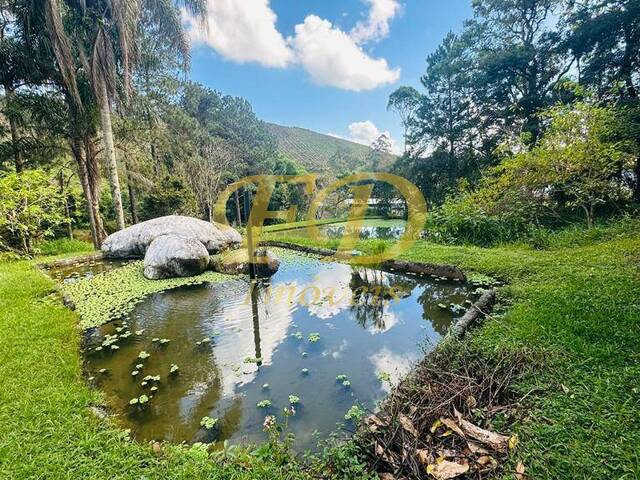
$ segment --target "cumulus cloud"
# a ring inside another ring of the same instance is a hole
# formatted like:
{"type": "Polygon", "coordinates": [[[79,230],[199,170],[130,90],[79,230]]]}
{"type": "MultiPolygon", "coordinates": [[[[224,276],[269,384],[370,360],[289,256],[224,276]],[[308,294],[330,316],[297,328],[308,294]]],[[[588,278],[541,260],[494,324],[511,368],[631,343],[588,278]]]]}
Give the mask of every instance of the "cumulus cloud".
{"type": "Polygon", "coordinates": [[[304,22],[295,26],[295,34],[286,40],[276,28],[277,17],[270,5],[270,0],[208,0],[207,29],[202,29],[193,18],[185,16],[194,43],[208,45],[225,58],[239,63],[254,62],[269,67],[284,68],[296,64],[305,69],[315,83],[355,91],[369,90],[397,81],[400,75],[400,69],[390,67],[385,58],[375,58],[363,50],[359,43],[385,37],[389,32],[389,23],[399,8],[397,0],[365,0],[371,7],[366,21],[358,22],[350,33],[343,31],[330,22],[315,15],[306,16],[304,22]]]}
{"type": "Polygon", "coordinates": [[[381,131],[374,123],[369,120],[351,123],[348,128],[349,132],[349,136],[341,136],[336,134],[328,133],[330,135],[349,140],[358,143],[369,146],[373,143],[373,141],[380,137],[380,135],[385,134],[390,140],[392,152],[396,154],[401,154],[401,150],[399,146],[388,131],[381,131]]]}
{"type": "Polygon", "coordinates": [[[292,51],[284,38],[276,28],[277,16],[271,8],[268,0],[210,0],[208,4],[206,21],[208,26],[206,30],[200,27],[194,19],[187,16],[186,20],[189,25],[192,41],[197,44],[206,44],[214,49],[225,58],[239,63],[254,62],[269,67],[284,68],[294,60],[292,51]]]}
{"type": "Polygon", "coordinates": [[[357,23],[350,33],[351,38],[358,43],[383,39],[389,35],[391,20],[397,15],[400,10],[400,3],[396,0],[363,0],[371,6],[366,21],[361,21],[357,23]]]}
{"type": "Polygon", "coordinates": [[[382,58],[377,59],[370,56],[346,33],[332,25],[328,20],[322,19],[315,15],[308,15],[303,23],[295,26],[295,36],[289,40],[295,51],[298,61],[310,75],[314,82],[321,85],[327,85],[354,91],[370,90],[385,84],[393,83],[400,77],[400,70],[390,68],[386,60],[382,58]]]}

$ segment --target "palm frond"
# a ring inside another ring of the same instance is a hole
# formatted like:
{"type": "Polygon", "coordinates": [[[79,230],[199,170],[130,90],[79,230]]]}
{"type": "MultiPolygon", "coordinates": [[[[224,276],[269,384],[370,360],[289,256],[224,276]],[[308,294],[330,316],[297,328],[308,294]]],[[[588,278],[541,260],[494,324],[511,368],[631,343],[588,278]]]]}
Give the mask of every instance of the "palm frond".
{"type": "Polygon", "coordinates": [[[79,111],[83,110],[82,102],[80,96],[76,79],[75,63],[73,57],[69,39],[65,30],[61,10],[61,6],[59,0],[45,0],[45,17],[48,33],[63,81],[79,111]]]}
{"type": "Polygon", "coordinates": [[[104,26],[100,26],[97,31],[95,40],[93,46],[93,51],[91,57],[91,82],[97,98],[102,99],[103,93],[101,88],[104,84],[108,98],[114,98],[116,93],[116,79],[115,75],[116,69],[116,63],[112,43],[107,31],[106,32],[104,26]]]}
{"type": "Polygon", "coordinates": [[[122,57],[122,65],[125,99],[128,99],[132,89],[131,75],[132,65],[135,60],[135,39],[140,13],[140,0],[108,0],[109,5],[118,34],[118,38],[120,46],[120,53],[122,57]]]}

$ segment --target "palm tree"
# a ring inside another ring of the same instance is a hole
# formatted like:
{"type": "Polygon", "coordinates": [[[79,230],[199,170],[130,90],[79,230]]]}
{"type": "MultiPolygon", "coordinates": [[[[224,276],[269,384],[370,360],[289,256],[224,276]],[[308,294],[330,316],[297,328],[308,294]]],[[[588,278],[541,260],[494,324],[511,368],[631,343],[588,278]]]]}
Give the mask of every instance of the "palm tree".
{"type": "MultiPolygon", "coordinates": [[[[132,90],[132,76],[137,55],[136,42],[142,13],[155,25],[160,36],[168,46],[188,60],[189,48],[176,3],[170,0],[84,0],[77,2],[66,0],[46,0],[45,10],[47,30],[63,80],[78,109],[82,110],[83,106],[79,95],[76,74],[83,69],[88,73],[100,114],[103,148],[116,215],[118,230],[125,227],[124,213],[113,138],[113,130],[111,122],[112,103],[123,100],[127,103],[132,90]],[[122,83],[118,83],[118,73],[121,73],[122,83]]],[[[193,15],[203,19],[206,11],[206,0],[182,0],[178,3],[193,15]]]]}

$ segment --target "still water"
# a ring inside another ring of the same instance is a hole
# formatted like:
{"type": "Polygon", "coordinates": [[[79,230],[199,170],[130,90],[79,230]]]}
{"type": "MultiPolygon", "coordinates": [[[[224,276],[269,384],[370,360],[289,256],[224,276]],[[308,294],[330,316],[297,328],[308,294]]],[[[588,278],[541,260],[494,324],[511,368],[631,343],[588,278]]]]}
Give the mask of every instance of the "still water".
{"type": "Polygon", "coordinates": [[[410,367],[443,336],[469,294],[465,284],[407,276],[324,261],[313,257],[274,248],[283,263],[268,283],[253,284],[242,278],[225,283],[179,288],[150,296],[131,313],[128,319],[87,331],[86,372],[105,393],[109,408],[118,415],[116,420],[139,440],[204,441],[258,442],[264,440],[263,423],[267,414],[283,419],[283,409],[290,406],[289,395],[299,397],[295,415],[289,419],[289,430],[296,435],[296,449],[314,448],[318,439],[326,438],[341,423],[346,423],[345,414],[355,403],[371,410],[410,367]],[[153,398],[143,408],[129,406],[130,400],[143,394],[153,398]],[[219,420],[211,431],[199,426],[204,416],[219,420]],[[268,400],[271,406],[260,409],[258,402],[268,400]],[[171,365],[178,365],[178,373],[170,374],[171,365]],[[161,377],[142,384],[147,376],[161,377]],[[150,355],[141,360],[140,352],[150,355]]]}
{"type": "MultiPolygon", "coordinates": [[[[360,239],[398,239],[404,234],[406,222],[402,220],[368,219],[364,219],[357,229],[350,227],[348,222],[342,222],[317,226],[318,231],[323,235],[330,239],[338,239],[343,237],[346,232],[358,231],[358,235],[360,239]]],[[[292,236],[301,237],[310,237],[314,235],[314,231],[308,228],[303,227],[276,232],[271,233],[270,236],[277,238],[292,236]]]]}

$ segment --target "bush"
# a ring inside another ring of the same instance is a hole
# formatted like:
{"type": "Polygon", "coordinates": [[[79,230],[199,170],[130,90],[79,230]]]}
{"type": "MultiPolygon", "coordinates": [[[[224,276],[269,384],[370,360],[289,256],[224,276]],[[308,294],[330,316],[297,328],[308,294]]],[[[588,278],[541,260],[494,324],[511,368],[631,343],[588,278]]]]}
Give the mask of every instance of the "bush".
{"type": "Polygon", "coordinates": [[[499,243],[512,242],[523,238],[528,230],[527,219],[512,214],[496,215],[489,215],[479,206],[470,201],[456,201],[450,198],[440,207],[432,211],[427,220],[426,227],[427,239],[441,243],[464,244],[472,244],[482,246],[491,246],[499,243]]]}
{"type": "Polygon", "coordinates": [[[26,255],[34,253],[33,245],[42,238],[52,236],[56,227],[68,221],[63,212],[64,198],[59,192],[57,187],[50,182],[45,172],[41,170],[30,170],[19,173],[11,173],[0,176],[0,248],[7,250],[13,250],[26,255]]]}

